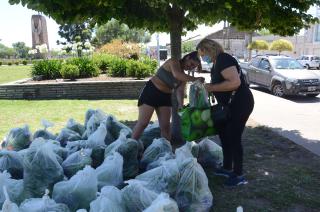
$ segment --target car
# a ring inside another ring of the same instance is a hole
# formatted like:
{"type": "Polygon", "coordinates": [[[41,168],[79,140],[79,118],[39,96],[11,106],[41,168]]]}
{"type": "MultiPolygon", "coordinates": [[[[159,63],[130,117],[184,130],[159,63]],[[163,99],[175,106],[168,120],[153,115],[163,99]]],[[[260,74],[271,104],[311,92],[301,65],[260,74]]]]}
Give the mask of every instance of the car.
{"type": "Polygon", "coordinates": [[[308,69],[313,68],[320,69],[320,57],[315,55],[303,55],[298,58],[297,59],[298,62],[302,64],[302,65],[308,69]]]}
{"type": "Polygon", "coordinates": [[[288,95],[305,95],[311,97],[315,97],[320,94],[320,76],[315,73],[311,70],[304,68],[296,59],[286,56],[269,56],[258,56],[254,58],[247,64],[241,66],[246,80],[249,85],[254,84],[264,87],[268,89],[275,95],[281,97],[288,95]]]}

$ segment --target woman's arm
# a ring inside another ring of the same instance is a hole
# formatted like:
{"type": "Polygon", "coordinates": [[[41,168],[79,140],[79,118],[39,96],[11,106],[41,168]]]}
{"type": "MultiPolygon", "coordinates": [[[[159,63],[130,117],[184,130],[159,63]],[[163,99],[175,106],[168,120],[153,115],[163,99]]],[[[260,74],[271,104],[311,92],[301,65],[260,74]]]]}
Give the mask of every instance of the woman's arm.
{"type": "Polygon", "coordinates": [[[237,71],[237,70],[236,66],[231,66],[221,71],[221,73],[225,81],[215,84],[211,84],[209,83],[205,84],[205,87],[208,92],[218,92],[231,91],[235,90],[240,86],[241,82],[239,74],[237,71]]]}
{"type": "Polygon", "coordinates": [[[190,75],[185,74],[183,70],[181,70],[181,67],[179,61],[175,59],[172,59],[170,62],[169,66],[173,75],[177,80],[185,82],[190,81],[194,81],[198,79],[198,77],[188,76],[190,75]]]}

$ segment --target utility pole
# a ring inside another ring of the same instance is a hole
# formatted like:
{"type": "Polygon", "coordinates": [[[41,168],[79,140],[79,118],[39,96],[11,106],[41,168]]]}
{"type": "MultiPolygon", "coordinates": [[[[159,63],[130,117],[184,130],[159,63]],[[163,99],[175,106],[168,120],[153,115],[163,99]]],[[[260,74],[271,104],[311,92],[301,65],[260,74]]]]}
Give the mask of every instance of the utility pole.
{"type": "Polygon", "coordinates": [[[156,36],[157,44],[157,52],[156,50],[157,54],[157,57],[158,67],[160,67],[160,51],[159,38],[159,34],[158,32],[156,36]]]}

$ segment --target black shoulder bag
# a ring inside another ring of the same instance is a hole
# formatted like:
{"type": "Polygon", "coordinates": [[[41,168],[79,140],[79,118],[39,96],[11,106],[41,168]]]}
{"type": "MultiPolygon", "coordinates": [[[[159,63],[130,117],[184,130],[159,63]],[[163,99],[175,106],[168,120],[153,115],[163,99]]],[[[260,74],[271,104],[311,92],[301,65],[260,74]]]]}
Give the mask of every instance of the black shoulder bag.
{"type": "Polygon", "coordinates": [[[235,95],[236,91],[233,91],[227,104],[218,103],[218,104],[212,106],[211,109],[211,117],[214,124],[215,125],[220,125],[224,124],[230,120],[231,116],[230,105],[235,95]]]}

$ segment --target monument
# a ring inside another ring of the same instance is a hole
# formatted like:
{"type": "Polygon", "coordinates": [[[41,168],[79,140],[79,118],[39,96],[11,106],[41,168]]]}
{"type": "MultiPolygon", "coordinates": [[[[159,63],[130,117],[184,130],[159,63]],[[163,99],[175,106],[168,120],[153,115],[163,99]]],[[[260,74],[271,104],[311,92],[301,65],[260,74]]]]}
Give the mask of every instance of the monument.
{"type": "Polygon", "coordinates": [[[48,49],[49,49],[48,36],[46,20],[44,16],[40,15],[32,15],[31,21],[32,37],[32,48],[35,49],[37,45],[39,45],[46,44],[48,49]]]}

